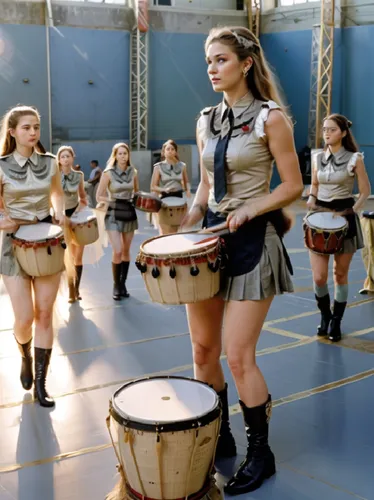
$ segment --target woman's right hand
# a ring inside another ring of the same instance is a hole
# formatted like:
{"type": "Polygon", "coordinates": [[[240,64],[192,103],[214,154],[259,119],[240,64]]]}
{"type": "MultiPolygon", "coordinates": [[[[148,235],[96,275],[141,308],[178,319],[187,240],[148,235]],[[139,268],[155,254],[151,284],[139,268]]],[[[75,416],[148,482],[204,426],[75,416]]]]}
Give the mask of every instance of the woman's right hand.
{"type": "Polygon", "coordinates": [[[185,216],[182,220],[182,221],[179,227],[188,229],[188,228],[192,227],[196,224],[201,220],[203,219],[203,216],[201,211],[199,207],[197,206],[192,206],[190,210],[185,216]]]}
{"type": "Polygon", "coordinates": [[[316,201],[314,197],[313,196],[309,196],[306,204],[309,209],[312,210],[316,210],[317,208],[316,201]]]}

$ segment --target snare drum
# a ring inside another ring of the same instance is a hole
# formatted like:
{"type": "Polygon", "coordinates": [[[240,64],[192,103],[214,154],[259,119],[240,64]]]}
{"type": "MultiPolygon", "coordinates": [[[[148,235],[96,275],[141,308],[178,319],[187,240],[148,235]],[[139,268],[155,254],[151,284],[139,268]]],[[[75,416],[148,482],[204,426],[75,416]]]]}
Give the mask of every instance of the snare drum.
{"type": "Polygon", "coordinates": [[[193,303],[211,298],[218,293],[220,285],[221,242],[218,236],[209,236],[209,234],[187,233],[182,233],[156,237],[145,241],[141,246],[135,264],[142,274],[148,293],[153,301],[164,304],[180,304],[193,303]]]}
{"type": "Polygon", "coordinates": [[[52,275],[64,270],[64,253],[66,246],[63,231],[59,226],[42,222],[37,224],[21,226],[12,237],[16,257],[20,266],[27,275],[34,277],[39,277],[52,275]]]}
{"type": "Polygon", "coordinates": [[[114,428],[118,444],[114,445],[121,466],[128,498],[167,499],[183,499],[193,495],[196,500],[203,498],[210,490],[214,481],[212,473],[221,420],[221,411],[218,397],[215,391],[204,383],[194,380],[181,377],[158,376],[138,380],[125,384],[115,392],[110,402],[110,417],[108,421],[109,430],[114,428]]]}
{"type": "Polygon", "coordinates": [[[162,203],[162,207],[158,214],[159,224],[161,225],[180,226],[181,222],[187,211],[187,202],[183,198],[175,197],[171,197],[163,198],[162,203]]]}
{"type": "Polygon", "coordinates": [[[327,255],[334,254],[340,251],[343,245],[344,239],[348,229],[348,222],[344,217],[336,215],[332,212],[315,212],[306,216],[304,220],[304,239],[306,247],[314,252],[327,255]]]}
{"type": "Polygon", "coordinates": [[[77,212],[73,214],[70,220],[74,243],[83,246],[91,244],[97,241],[99,237],[98,223],[96,217],[92,211],[88,210],[82,210],[84,211],[77,212]]]}
{"type": "Polygon", "coordinates": [[[161,208],[162,204],[161,199],[156,196],[150,193],[140,191],[134,194],[134,204],[135,208],[145,212],[154,213],[158,212],[161,208]]]}

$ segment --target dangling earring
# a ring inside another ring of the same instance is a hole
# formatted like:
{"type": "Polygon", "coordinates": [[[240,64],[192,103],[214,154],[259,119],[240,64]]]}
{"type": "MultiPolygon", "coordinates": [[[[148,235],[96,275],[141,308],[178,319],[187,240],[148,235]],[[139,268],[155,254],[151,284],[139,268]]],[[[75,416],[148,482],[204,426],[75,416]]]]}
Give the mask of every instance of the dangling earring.
{"type": "Polygon", "coordinates": [[[250,67],[248,68],[244,68],[243,70],[243,74],[244,78],[246,78],[249,72],[250,68],[250,67]]]}

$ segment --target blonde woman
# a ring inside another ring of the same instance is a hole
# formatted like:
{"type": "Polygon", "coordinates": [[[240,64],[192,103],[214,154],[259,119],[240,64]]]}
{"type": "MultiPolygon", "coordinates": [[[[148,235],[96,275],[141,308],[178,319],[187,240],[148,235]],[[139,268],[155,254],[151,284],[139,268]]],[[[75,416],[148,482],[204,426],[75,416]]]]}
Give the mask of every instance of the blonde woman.
{"type": "Polygon", "coordinates": [[[292,268],[281,238],[289,227],[289,221],[281,210],[301,195],[303,185],[294,143],[292,127],[283,107],[259,41],[247,28],[239,27],[213,28],[205,42],[205,52],[209,77],[214,91],[224,93],[220,105],[203,109],[197,125],[197,142],[201,156],[201,179],[193,205],[182,226],[191,227],[205,216],[207,228],[225,221],[231,232],[225,237],[228,260],[220,293],[210,300],[186,305],[192,343],[196,378],[213,385],[220,396],[223,412],[221,429],[217,449],[217,457],[236,456],[235,442],[230,430],[227,387],[220,361],[222,329],[228,364],[235,382],[244,419],[248,443],[246,458],[225,487],[225,492],[234,496],[258,489],[264,481],[275,473],[275,459],[268,442],[269,425],[272,402],[264,377],[256,361],[256,346],[266,317],[275,295],[293,291],[291,278],[292,268]],[[281,178],[281,184],[270,193],[270,182],[274,159],[281,178]]]}
{"type": "MultiPolygon", "coordinates": [[[[71,146],[61,146],[57,153],[57,161],[61,174],[61,180],[64,193],[65,211],[65,215],[69,218],[76,212],[86,207],[88,204],[84,187],[84,173],[74,169],[75,152],[71,146]]],[[[81,299],[79,288],[83,271],[83,262],[84,246],[78,245],[72,242],[70,250],[73,258],[76,274],[75,279],[68,279],[69,293],[69,303],[73,303],[81,299]]]]}
{"type": "Polygon", "coordinates": [[[135,231],[138,227],[137,215],[132,202],[133,193],[139,190],[139,186],[137,170],[131,164],[130,149],[126,143],[119,143],[114,146],[106,168],[102,174],[96,197],[98,203],[109,203],[105,221],[105,225],[112,247],[113,299],[118,300],[129,297],[126,285],[130,262],[130,249],[135,231]]]}
{"type": "Polygon", "coordinates": [[[23,223],[44,222],[51,222],[50,205],[54,210],[54,220],[62,226],[64,222],[64,196],[59,172],[53,155],[46,153],[40,142],[40,115],[35,108],[27,106],[18,106],[8,111],[3,118],[0,136],[0,197],[3,201],[6,217],[0,220],[0,230],[4,230],[2,249],[0,260],[0,272],[11,301],[15,318],[14,333],[22,358],[21,381],[24,390],[30,390],[34,383],[34,396],[43,407],[53,407],[55,403],[46,390],[45,384],[53,346],[53,327],[52,323],[53,309],[59,286],[61,273],[43,277],[33,277],[26,274],[20,267],[12,250],[11,234],[18,230],[17,219],[23,223]],[[33,324],[35,328],[34,353],[35,361],[33,374],[33,359],[31,349],[33,324]]]}
{"type": "MultiPolygon", "coordinates": [[[[168,140],[163,144],[161,152],[161,162],[155,164],[151,182],[151,191],[158,193],[161,198],[174,197],[183,198],[185,192],[188,199],[191,195],[187,172],[186,164],[179,160],[177,144],[172,140],[168,140]]],[[[159,224],[160,228],[160,234],[171,234],[178,232],[179,226],[171,225],[159,224]]]]}

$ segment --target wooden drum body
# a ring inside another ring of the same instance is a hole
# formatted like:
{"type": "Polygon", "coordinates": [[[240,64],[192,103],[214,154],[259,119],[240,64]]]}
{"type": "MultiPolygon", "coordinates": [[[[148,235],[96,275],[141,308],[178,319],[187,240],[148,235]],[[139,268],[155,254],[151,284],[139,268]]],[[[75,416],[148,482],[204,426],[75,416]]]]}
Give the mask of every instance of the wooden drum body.
{"type": "Polygon", "coordinates": [[[162,207],[158,214],[159,222],[160,225],[179,226],[187,212],[187,202],[183,198],[175,197],[167,197],[162,200],[162,207]]]}
{"type": "Polygon", "coordinates": [[[340,251],[343,245],[344,239],[347,232],[348,226],[347,220],[343,216],[336,215],[332,212],[317,212],[309,214],[305,217],[303,226],[304,232],[304,239],[306,247],[316,253],[327,255],[334,254],[340,251]]]}
{"type": "Polygon", "coordinates": [[[136,265],[142,274],[147,289],[152,301],[164,304],[183,304],[196,302],[214,297],[219,292],[220,282],[221,245],[219,237],[215,236],[210,237],[206,234],[190,233],[181,233],[151,238],[142,244],[136,260],[136,265]]]}
{"type": "Polygon", "coordinates": [[[118,444],[114,445],[117,456],[120,461],[128,498],[145,498],[157,500],[188,498],[191,494],[197,499],[204,497],[212,487],[214,481],[212,473],[221,420],[221,410],[216,392],[207,385],[198,381],[181,377],[160,376],[142,379],[128,383],[117,390],[110,402],[109,430],[114,428],[118,444]]]}
{"type": "Polygon", "coordinates": [[[140,191],[134,194],[134,204],[135,208],[145,212],[152,213],[158,213],[161,208],[162,204],[160,198],[150,193],[140,191]]]}
{"type": "Polygon", "coordinates": [[[98,240],[99,236],[98,224],[97,219],[93,212],[85,210],[83,211],[74,213],[70,219],[71,223],[72,235],[73,241],[78,245],[85,246],[94,243],[98,240]]]}
{"type": "Polygon", "coordinates": [[[12,237],[15,254],[19,264],[25,273],[32,277],[39,277],[52,275],[64,270],[64,255],[66,246],[63,231],[59,226],[48,223],[39,223],[35,224],[21,226],[18,230],[12,237]]]}

